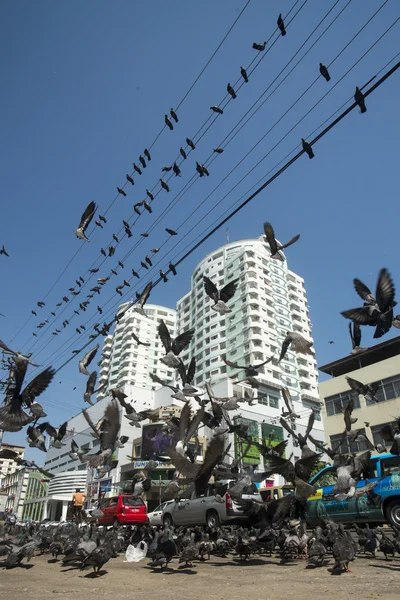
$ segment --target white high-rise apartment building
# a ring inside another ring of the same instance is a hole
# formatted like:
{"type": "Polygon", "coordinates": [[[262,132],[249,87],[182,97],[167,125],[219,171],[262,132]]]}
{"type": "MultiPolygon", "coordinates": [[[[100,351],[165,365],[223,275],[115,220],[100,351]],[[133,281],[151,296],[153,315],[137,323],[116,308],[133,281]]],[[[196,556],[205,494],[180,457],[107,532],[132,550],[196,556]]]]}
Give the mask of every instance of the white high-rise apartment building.
{"type": "Polygon", "coordinates": [[[99,398],[105,397],[107,389],[114,387],[123,387],[129,384],[138,388],[145,388],[149,389],[160,386],[152,381],[149,374],[154,371],[161,379],[173,380],[173,370],[165,366],[160,360],[164,353],[161,341],[157,332],[157,328],[161,320],[165,322],[173,337],[176,333],[176,311],[166,307],[150,304],[145,304],[145,310],[147,317],[142,316],[132,308],[126,310],[129,304],[124,302],[118,309],[117,315],[122,315],[115,327],[114,333],[105,338],[103,347],[99,381],[99,387],[107,381],[109,385],[100,392],[99,398]],[[131,334],[135,333],[139,340],[150,344],[150,346],[138,345],[131,334]]]}
{"type": "Polygon", "coordinates": [[[227,376],[244,378],[244,373],[226,366],[223,357],[242,365],[246,365],[263,362],[274,353],[275,359],[263,368],[258,379],[262,383],[259,396],[271,394],[285,385],[290,389],[293,399],[301,402],[304,408],[319,408],[316,362],[314,356],[293,353],[289,350],[284,360],[277,364],[282,343],[287,331],[296,331],[311,340],[311,327],[303,279],[288,269],[287,263],[270,258],[269,245],[261,238],[244,240],[226,244],[205,257],[195,269],[191,279],[191,290],[177,302],[177,334],[191,327],[195,327],[195,334],[191,344],[181,355],[186,364],[194,354],[196,358],[196,371],[195,384],[200,385],[210,379],[215,382],[227,376]],[[231,313],[220,315],[212,310],[212,301],[204,292],[203,275],[208,276],[220,289],[230,281],[238,279],[238,287],[234,297],[228,303],[231,313]]]}

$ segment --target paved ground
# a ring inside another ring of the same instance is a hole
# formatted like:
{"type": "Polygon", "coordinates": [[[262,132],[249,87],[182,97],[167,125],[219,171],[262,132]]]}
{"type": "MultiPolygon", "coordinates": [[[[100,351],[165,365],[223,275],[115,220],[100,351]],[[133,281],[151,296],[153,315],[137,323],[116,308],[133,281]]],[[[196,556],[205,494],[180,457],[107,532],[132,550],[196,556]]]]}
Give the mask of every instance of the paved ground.
{"type": "Polygon", "coordinates": [[[397,600],[399,596],[400,578],[400,556],[387,562],[382,558],[373,559],[359,557],[351,566],[352,572],[336,576],[328,572],[329,564],[319,569],[307,569],[304,560],[280,566],[278,558],[261,556],[240,564],[234,556],[226,559],[214,558],[203,563],[195,563],[193,569],[178,569],[178,560],[171,561],[172,570],[168,572],[157,572],[146,566],[148,560],[133,564],[124,563],[124,555],[105,564],[103,575],[95,579],[88,573],[61,567],[61,563],[48,564],[49,556],[33,557],[29,568],[0,569],[0,597],[10,600],[41,600],[62,593],[62,600],[89,600],[102,598],[119,600],[141,598],[145,600],[183,600],[183,596],[192,600],[208,599],[227,600],[251,600],[255,599],[292,600],[312,599],[321,600],[324,596],[338,600],[347,600],[351,594],[363,599],[397,600]]]}

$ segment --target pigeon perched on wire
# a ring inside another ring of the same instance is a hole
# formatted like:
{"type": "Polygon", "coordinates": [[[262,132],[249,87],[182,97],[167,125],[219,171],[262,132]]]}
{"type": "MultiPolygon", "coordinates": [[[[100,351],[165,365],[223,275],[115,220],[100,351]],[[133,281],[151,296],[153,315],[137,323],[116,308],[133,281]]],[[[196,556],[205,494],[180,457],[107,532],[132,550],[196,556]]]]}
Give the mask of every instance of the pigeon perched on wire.
{"type": "Polygon", "coordinates": [[[140,175],[142,175],[142,170],[135,164],[137,163],[133,163],[133,167],[136,172],[140,175]]]}
{"type": "Polygon", "coordinates": [[[145,161],[142,155],[140,155],[139,158],[139,160],[143,168],[147,168],[145,167],[147,166],[145,161]]]}
{"type": "Polygon", "coordinates": [[[395,287],[391,276],[387,269],[383,268],[379,273],[376,287],[375,298],[367,286],[357,278],[353,280],[355,290],[364,301],[363,307],[351,309],[341,312],[342,316],[355,322],[361,325],[375,326],[374,338],[380,338],[389,331],[393,323],[393,308],[398,303],[394,300],[395,294],[395,287]]]}
{"type": "Polygon", "coordinates": [[[310,159],[314,158],[315,155],[314,154],[311,144],[308,142],[303,138],[301,138],[302,144],[302,148],[306,153],[310,159]]]}
{"type": "Polygon", "coordinates": [[[127,196],[126,192],[121,188],[117,186],[117,190],[119,194],[125,197],[127,196]]]}
{"type": "Polygon", "coordinates": [[[357,104],[360,108],[360,112],[363,113],[367,112],[367,108],[366,108],[364,95],[360,89],[356,86],[356,90],[354,95],[354,99],[357,104]]]}
{"type": "MultiPolygon", "coordinates": [[[[185,150],[182,146],[180,149],[180,153],[184,160],[188,159],[187,158],[187,155],[185,150]]],[[[167,170],[171,170],[171,166],[170,168],[167,170]]]]}
{"type": "Polygon", "coordinates": [[[151,157],[150,153],[148,149],[145,149],[144,152],[144,154],[148,160],[149,161],[151,161],[151,157]]]}
{"type": "Polygon", "coordinates": [[[271,253],[271,258],[277,260],[284,261],[285,259],[283,254],[281,251],[297,242],[300,237],[300,234],[298,234],[291,239],[290,241],[283,245],[277,242],[275,235],[274,230],[270,222],[265,222],[264,225],[265,241],[269,244],[271,253]]]}
{"type": "Polygon", "coordinates": [[[167,228],[165,228],[166,231],[169,235],[174,236],[179,235],[174,230],[167,228]]]}
{"type": "Polygon", "coordinates": [[[221,154],[225,151],[221,148],[216,148],[212,150],[214,151],[212,152],[219,154],[221,154]]]}
{"type": "Polygon", "coordinates": [[[220,291],[216,286],[208,277],[204,276],[203,277],[205,293],[214,301],[214,305],[210,308],[216,312],[220,314],[224,314],[232,312],[232,310],[226,304],[234,295],[238,286],[239,280],[235,280],[228,283],[220,291]]]}
{"type": "Polygon", "coordinates": [[[162,188],[168,192],[170,191],[170,189],[168,185],[164,180],[160,178],[160,183],[162,188]]]}
{"type": "Polygon", "coordinates": [[[91,201],[88,205],[82,215],[78,228],[74,232],[77,238],[89,242],[90,240],[86,237],[85,232],[89,225],[92,220],[96,210],[96,205],[94,201],[91,201]]]}
{"type": "Polygon", "coordinates": [[[128,182],[129,182],[133,185],[134,185],[134,181],[132,177],[128,174],[126,174],[126,178],[128,182]]]}
{"type": "Polygon", "coordinates": [[[177,358],[181,351],[189,345],[194,334],[194,329],[190,329],[177,336],[175,339],[172,338],[168,329],[164,321],[161,320],[157,330],[166,352],[166,355],[160,359],[162,363],[170,367],[176,368],[180,363],[179,359],[177,358]]]}
{"type": "Polygon", "coordinates": [[[248,81],[248,76],[246,71],[247,70],[242,67],[240,67],[240,69],[241,75],[246,83],[248,83],[249,79],[248,81]]]}
{"type": "Polygon", "coordinates": [[[165,120],[164,118],[166,126],[171,130],[175,129],[174,128],[174,127],[171,121],[168,117],[168,115],[165,115],[165,120]]]}
{"type": "Polygon", "coordinates": [[[321,63],[319,63],[319,71],[322,77],[324,77],[327,82],[329,82],[331,79],[330,75],[326,66],[321,63]]]}
{"type": "Polygon", "coordinates": [[[279,14],[279,16],[277,22],[278,27],[280,30],[282,36],[286,36],[286,32],[283,17],[282,19],[282,14],[279,14]]]}
{"type": "Polygon", "coordinates": [[[223,110],[219,107],[214,105],[209,108],[214,112],[218,114],[223,114],[223,110]]]}
{"type": "Polygon", "coordinates": [[[232,98],[232,99],[236,99],[237,97],[237,96],[234,89],[229,82],[227,86],[227,91],[232,98]]]}
{"type": "Polygon", "coordinates": [[[179,120],[177,115],[174,109],[172,107],[170,110],[170,114],[173,120],[177,123],[178,121],[179,120]]]}
{"type": "Polygon", "coordinates": [[[253,43],[252,48],[260,52],[265,50],[266,44],[267,43],[266,40],[263,44],[257,43],[253,43]]]}
{"type": "Polygon", "coordinates": [[[194,143],[191,139],[187,137],[186,140],[187,145],[193,150],[195,150],[195,146],[196,147],[194,143]]]}

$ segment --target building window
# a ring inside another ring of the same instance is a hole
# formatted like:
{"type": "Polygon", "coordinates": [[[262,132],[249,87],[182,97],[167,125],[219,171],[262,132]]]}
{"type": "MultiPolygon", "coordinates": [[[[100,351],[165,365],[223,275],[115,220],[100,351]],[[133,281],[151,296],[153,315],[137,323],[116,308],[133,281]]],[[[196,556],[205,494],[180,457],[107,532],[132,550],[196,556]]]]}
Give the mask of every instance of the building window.
{"type": "Polygon", "coordinates": [[[350,399],[353,399],[355,409],[360,408],[360,403],[358,395],[356,392],[349,390],[349,391],[341,393],[331,396],[325,398],[326,412],[328,417],[329,416],[340,414],[343,412],[341,409],[345,409],[349,403],[350,399]]]}
{"type": "MultiPolygon", "coordinates": [[[[340,452],[344,453],[361,452],[367,450],[367,444],[365,440],[357,440],[356,442],[352,442],[346,437],[340,445],[340,452]]],[[[337,435],[330,436],[331,448],[337,448],[338,442],[342,439],[343,434],[335,434],[337,435]]],[[[362,430],[358,430],[361,434],[365,436],[365,429],[360,429],[362,430]]]]}
{"type": "MultiPolygon", "coordinates": [[[[381,402],[391,400],[400,397],[400,376],[398,375],[393,377],[382,380],[379,388],[376,394],[375,394],[378,401],[381,402]]],[[[375,404],[375,402],[366,400],[367,405],[375,404]]]]}
{"type": "Polygon", "coordinates": [[[381,424],[371,427],[371,431],[373,439],[375,446],[381,445],[384,448],[389,448],[392,446],[393,442],[385,440],[380,433],[383,428],[388,428],[392,426],[392,428],[396,428],[398,422],[394,421],[390,423],[385,423],[381,424]]]}

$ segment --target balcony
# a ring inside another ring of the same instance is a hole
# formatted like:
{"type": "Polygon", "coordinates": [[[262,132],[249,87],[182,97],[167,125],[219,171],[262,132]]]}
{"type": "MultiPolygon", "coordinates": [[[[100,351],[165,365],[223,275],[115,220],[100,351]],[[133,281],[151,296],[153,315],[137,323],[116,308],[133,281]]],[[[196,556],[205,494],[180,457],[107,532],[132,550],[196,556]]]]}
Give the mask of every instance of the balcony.
{"type": "Polygon", "coordinates": [[[309,391],[311,392],[305,393],[301,392],[301,399],[304,401],[317,403],[319,405],[323,403],[319,397],[317,392],[313,390],[309,391]]]}

